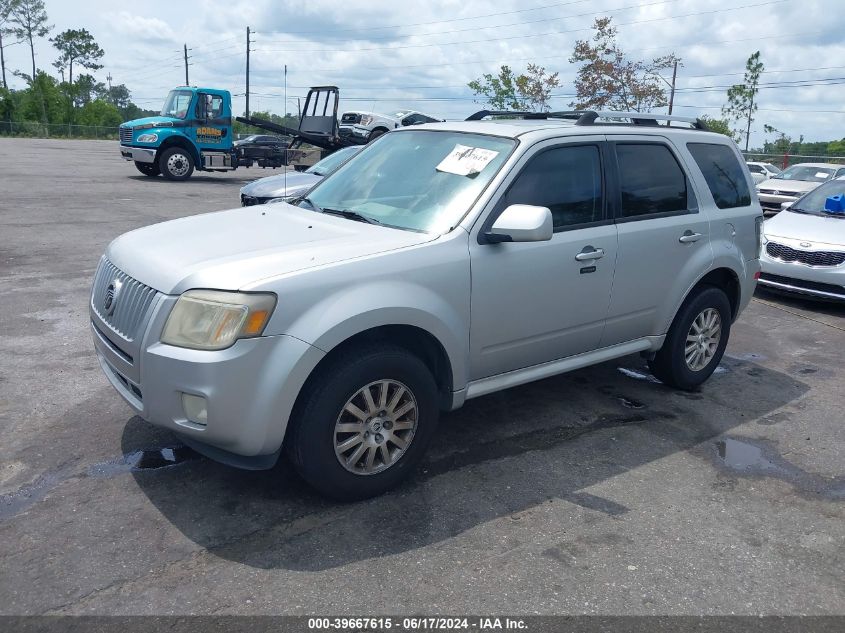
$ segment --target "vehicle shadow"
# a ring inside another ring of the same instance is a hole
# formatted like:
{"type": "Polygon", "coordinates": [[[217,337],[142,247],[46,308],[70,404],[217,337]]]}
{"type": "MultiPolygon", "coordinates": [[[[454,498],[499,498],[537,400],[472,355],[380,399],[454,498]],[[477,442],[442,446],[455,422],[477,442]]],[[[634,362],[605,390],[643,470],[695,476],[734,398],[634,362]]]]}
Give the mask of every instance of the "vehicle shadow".
{"type": "MultiPolygon", "coordinates": [[[[261,170],[260,168],[251,172],[247,169],[243,175],[223,177],[219,176],[207,176],[194,174],[187,181],[172,181],[160,176],[154,177],[150,177],[140,174],[127,176],[130,180],[141,181],[148,183],[152,186],[179,186],[184,187],[199,184],[212,184],[220,186],[227,186],[231,187],[240,186],[266,176],[278,175],[284,173],[282,170],[261,170]]],[[[290,171],[291,174],[295,172],[290,171]]]]}
{"type": "MultiPolygon", "coordinates": [[[[244,472],[196,457],[177,467],[133,471],[137,484],[166,519],[190,539],[220,557],[254,567],[317,571],[425,547],[504,516],[518,522],[521,513],[558,498],[598,513],[618,517],[632,508],[586,491],[594,485],[678,452],[690,450],[705,456],[715,451],[713,440],[737,426],[755,420],[800,397],[810,388],[793,377],[727,356],[717,372],[699,393],[672,391],[649,376],[640,357],[632,356],[470,401],[463,409],[446,415],[421,468],[398,489],[379,498],[352,504],[333,503],[314,494],[282,460],[272,471],[244,472]]],[[[158,432],[134,417],[124,428],[123,453],[140,450],[158,432]]]]}
{"type": "Polygon", "coordinates": [[[825,300],[806,298],[799,295],[781,292],[758,285],[755,291],[756,298],[775,303],[788,308],[792,308],[816,314],[845,319],[845,302],[833,300],[825,300]]]}

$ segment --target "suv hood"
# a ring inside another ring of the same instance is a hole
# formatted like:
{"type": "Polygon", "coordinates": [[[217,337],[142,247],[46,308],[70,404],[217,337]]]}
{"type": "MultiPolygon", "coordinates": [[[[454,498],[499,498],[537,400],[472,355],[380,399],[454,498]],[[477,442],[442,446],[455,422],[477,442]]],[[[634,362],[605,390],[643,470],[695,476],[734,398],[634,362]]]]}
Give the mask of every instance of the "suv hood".
{"type": "Polygon", "coordinates": [[[757,184],[758,190],[764,189],[803,194],[817,188],[821,183],[817,182],[794,180],[775,179],[771,178],[757,184]]]}
{"type": "Polygon", "coordinates": [[[768,238],[776,237],[810,242],[816,245],[825,244],[838,246],[845,245],[845,218],[837,217],[818,216],[793,212],[786,210],[765,221],[763,229],[764,235],[768,238]]]}
{"type": "Polygon", "coordinates": [[[120,236],[109,245],[106,255],[111,262],[131,277],[163,293],[178,294],[193,288],[247,290],[255,287],[262,279],[424,243],[433,239],[435,235],[377,226],[299,208],[280,202],[188,217],[142,228],[120,236]]]}
{"type": "Polygon", "coordinates": [[[265,177],[247,184],[239,191],[243,194],[260,198],[266,198],[283,197],[300,193],[309,189],[322,179],[322,176],[303,172],[296,172],[292,173],[281,174],[265,177]]]}

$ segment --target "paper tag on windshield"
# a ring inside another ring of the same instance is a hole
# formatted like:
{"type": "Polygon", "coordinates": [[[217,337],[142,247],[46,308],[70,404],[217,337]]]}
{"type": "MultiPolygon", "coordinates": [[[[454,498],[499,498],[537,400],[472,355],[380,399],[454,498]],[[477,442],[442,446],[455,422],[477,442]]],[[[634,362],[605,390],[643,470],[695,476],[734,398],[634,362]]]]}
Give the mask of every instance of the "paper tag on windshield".
{"type": "Polygon", "coordinates": [[[439,171],[464,176],[480,173],[486,166],[491,161],[497,156],[499,152],[480,148],[475,148],[459,144],[435,167],[439,171]]]}
{"type": "Polygon", "coordinates": [[[816,178],[827,178],[831,175],[829,173],[825,172],[819,172],[815,173],[815,175],[816,178]]]}

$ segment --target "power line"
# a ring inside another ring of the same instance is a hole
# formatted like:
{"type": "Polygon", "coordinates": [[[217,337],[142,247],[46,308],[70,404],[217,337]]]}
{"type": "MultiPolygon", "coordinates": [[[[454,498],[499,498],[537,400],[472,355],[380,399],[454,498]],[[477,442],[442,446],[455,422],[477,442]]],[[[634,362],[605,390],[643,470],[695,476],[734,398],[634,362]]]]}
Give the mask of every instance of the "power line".
{"type": "MultiPolygon", "coordinates": [[[[456,45],[464,46],[469,44],[507,41],[573,33],[592,30],[592,26],[583,28],[522,35],[518,35],[499,38],[487,38],[479,40],[466,40],[428,44],[421,44],[390,47],[382,47],[347,49],[262,49],[266,52],[295,52],[300,54],[329,53],[342,52],[346,54],[379,51],[391,51],[409,49],[438,47],[456,45]]],[[[790,0],[767,0],[762,2],[721,9],[714,9],[692,13],[641,20],[618,24],[615,26],[629,26],[703,15],[717,13],[721,13],[784,3],[790,0]]]]}

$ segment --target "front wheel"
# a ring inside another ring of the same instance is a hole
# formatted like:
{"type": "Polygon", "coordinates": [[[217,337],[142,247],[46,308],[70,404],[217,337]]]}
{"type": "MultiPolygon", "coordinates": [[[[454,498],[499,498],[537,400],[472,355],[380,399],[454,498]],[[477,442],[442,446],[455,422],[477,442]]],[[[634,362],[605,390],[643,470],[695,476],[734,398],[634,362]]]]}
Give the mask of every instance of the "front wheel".
{"type": "Polygon", "coordinates": [[[401,347],[384,344],[351,348],[311,378],[293,417],[286,442],[288,454],[301,476],[323,494],[346,502],[378,495],[395,486],[410,473],[422,457],[437,425],[439,414],[436,384],[427,366],[416,356],[401,347]]]}
{"type": "Polygon", "coordinates": [[[161,172],[159,166],[155,163],[146,163],[135,161],[135,165],[139,172],[145,175],[150,177],[154,177],[158,176],[161,172]]]}
{"type": "Polygon", "coordinates": [[[179,147],[173,147],[162,152],[158,164],[162,174],[166,178],[170,180],[185,180],[189,178],[194,170],[194,162],[189,151],[179,147]]]}
{"type": "Polygon", "coordinates": [[[665,384],[684,390],[695,389],[708,379],[718,365],[724,353],[729,338],[731,323],[731,307],[725,292],[714,286],[705,286],[686,299],[673,322],[663,346],[649,363],[652,373],[665,384]]]}

